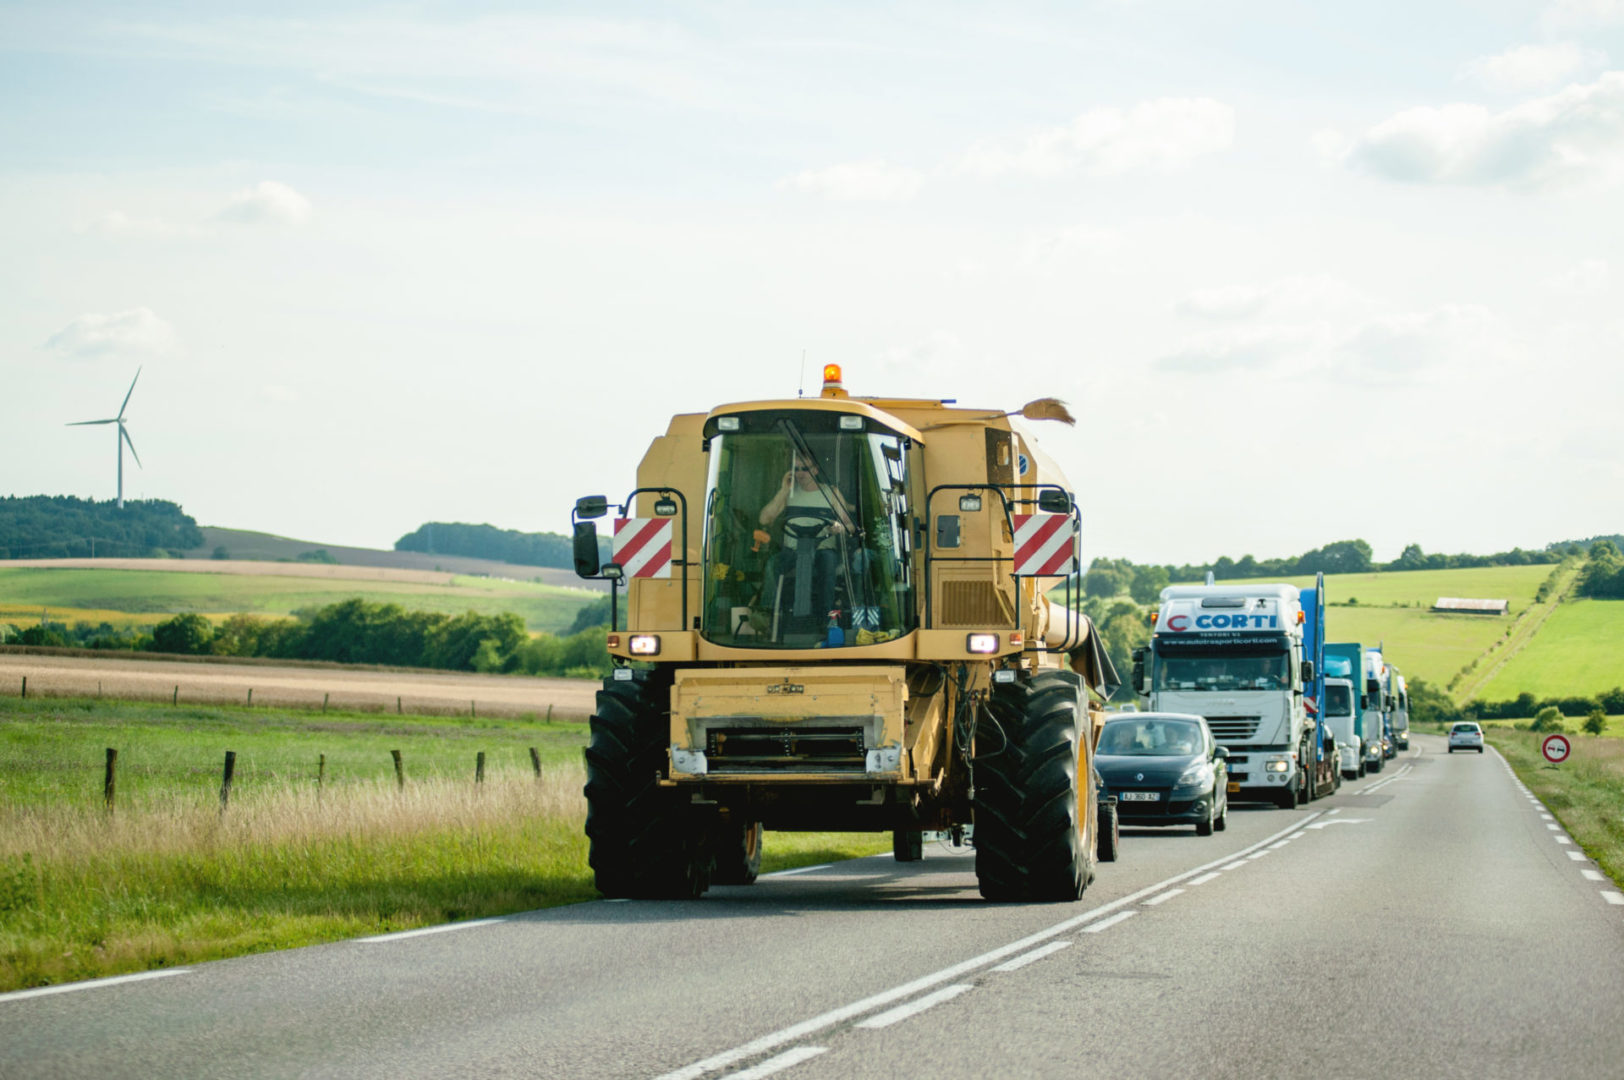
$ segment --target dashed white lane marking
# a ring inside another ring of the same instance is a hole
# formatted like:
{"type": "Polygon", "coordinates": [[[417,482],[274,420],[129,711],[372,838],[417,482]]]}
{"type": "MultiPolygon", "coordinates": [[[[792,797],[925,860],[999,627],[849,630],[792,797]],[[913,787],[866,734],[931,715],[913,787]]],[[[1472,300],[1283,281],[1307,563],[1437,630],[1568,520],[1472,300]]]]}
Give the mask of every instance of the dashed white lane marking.
{"type": "Polygon", "coordinates": [[[1341,808],[1339,807],[1327,811],[1326,814],[1327,817],[1335,815],[1341,813],[1341,808]]]}
{"type": "Polygon", "coordinates": [[[1011,972],[1024,967],[1071,945],[1071,941],[1067,940],[1055,941],[1010,960],[991,969],[996,972],[1011,972]]]}
{"type": "Polygon", "coordinates": [[[1239,869],[1245,866],[1247,860],[1241,859],[1224,866],[1219,869],[1222,871],[1231,871],[1239,869]]]}
{"type": "Polygon", "coordinates": [[[1083,928],[1082,933],[1099,933],[1136,915],[1138,911],[1130,910],[1123,910],[1107,918],[1094,923],[1083,928]]]}
{"type": "Polygon", "coordinates": [[[1553,822],[1545,824],[1547,829],[1553,831],[1560,831],[1561,826],[1553,822]]]}
{"type": "Polygon", "coordinates": [[[774,1074],[817,1056],[827,1051],[827,1047],[802,1046],[791,1049],[766,1060],[757,1065],[730,1075],[728,1080],[757,1080],[774,1074]]]}
{"type": "Polygon", "coordinates": [[[971,984],[953,984],[925,996],[869,1018],[857,1024],[858,1028],[871,1029],[883,1028],[904,1020],[938,1004],[949,1000],[973,989],[971,984]]]}
{"type": "Polygon", "coordinates": [[[1588,857],[1581,851],[1574,850],[1566,852],[1567,857],[1575,861],[1588,861],[1588,857]]]}
{"type": "Polygon", "coordinates": [[[32,998],[175,976],[189,973],[191,969],[179,968],[152,971],[79,982],[9,992],[0,995],[0,1002],[32,998]]]}
{"type": "Polygon", "coordinates": [[[1174,888],[1143,901],[1143,905],[1147,907],[1155,906],[1165,902],[1186,891],[1180,888],[1174,888]]]}
{"type": "Polygon", "coordinates": [[[1271,853],[1267,850],[1263,850],[1255,853],[1247,857],[1245,861],[1254,861],[1262,858],[1271,853]]]}
{"type": "Polygon", "coordinates": [[[354,939],[363,943],[382,943],[479,927],[509,921],[504,917],[472,920],[354,939]]]}
{"type": "Polygon", "coordinates": [[[1198,886],[1209,882],[1221,876],[1220,872],[1214,871],[1202,875],[1191,880],[1188,884],[1192,886],[1198,886]]]}
{"type": "Polygon", "coordinates": [[[769,874],[760,875],[761,878],[775,878],[809,873],[822,870],[829,869],[831,864],[821,864],[819,865],[809,866],[774,872],[769,874]]]}
{"type": "Polygon", "coordinates": [[[1561,835],[1557,835],[1552,837],[1558,844],[1570,844],[1574,842],[1569,837],[1561,835]]]}
{"type": "Polygon", "coordinates": [[[1603,881],[1608,880],[1604,874],[1596,870],[1586,868],[1580,870],[1581,875],[1588,880],[1593,881],[1603,881]]]}
{"type": "Polygon", "coordinates": [[[1624,893],[1620,893],[1615,891],[1604,891],[1600,894],[1608,904],[1616,906],[1624,906],[1624,893]]]}
{"type": "MultiPolygon", "coordinates": [[[[1215,862],[1196,867],[1096,908],[1068,918],[1016,941],[942,969],[769,1033],[661,1075],[657,1080],[692,1080],[819,1031],[824,1030],[927,988],[970,973],[1124,908],[1171,885],[1213,869],[1215,862]]],[[[1318,812],[1310,814],[1299,823],[1259,841],[1252,847],[1265,845],[1319,817],[1318,812]]]]}

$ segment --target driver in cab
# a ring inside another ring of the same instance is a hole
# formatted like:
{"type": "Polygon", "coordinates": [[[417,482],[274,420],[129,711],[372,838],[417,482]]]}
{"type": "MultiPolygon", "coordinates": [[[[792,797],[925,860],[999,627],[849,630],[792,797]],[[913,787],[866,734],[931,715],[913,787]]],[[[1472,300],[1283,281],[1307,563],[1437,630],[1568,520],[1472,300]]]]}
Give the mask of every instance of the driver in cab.
{"type": "MultiPolygon", "coordinates": [[[[843,496],[833,487],[821,487],[818,482],[819,473],[815,461],[798,459],[782,478],[778,491],[762,510],[758,519],[762,527],[770,527],[789,511],[800,509],[812,511],[810,515],[830,520],[820,547],[833,547],[834,537],[853,532],[851,511],[843,496]]],[[[794,537],[786,537],[786,546],[794,547],[794,537]]]]}
{"type": "Polygon", "coordinates": [[[757,517],[761,526],[769,528],[783,520],[783,549],[779,556],[779,571],[796,579],[792,610],[796,617],[823,617],[833,607],[837,561],[836,547],[842,537],[856,534],[850,506],[836,488],[819,482],[819,472],[815,461],[798,455],[792,460],[792,468],[784,474],[777,492],[757,517]],[[801,544],[809,544],[813,550],[801,551],[801,544]]]}

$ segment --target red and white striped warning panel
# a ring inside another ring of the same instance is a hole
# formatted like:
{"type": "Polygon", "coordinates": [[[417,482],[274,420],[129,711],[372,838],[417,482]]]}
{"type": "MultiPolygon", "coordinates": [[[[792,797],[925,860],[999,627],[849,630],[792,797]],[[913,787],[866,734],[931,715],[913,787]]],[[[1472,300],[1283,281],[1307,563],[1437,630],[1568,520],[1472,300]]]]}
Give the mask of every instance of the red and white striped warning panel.
{"type": "Polygon", "coordinates": [[[1071,515],[1041,513],[1030,515],[1013,515],[1015,551],[1013,573],[1022,576],[1065,576],[1075,573],[1073,519],[1071,515]]]}
{"type": "Polygon", "coordinates": [[[612,549],[612,561],[622,567],[625,578],[671,578],[673,522],[672,518],[616,518],[612,549]]]}

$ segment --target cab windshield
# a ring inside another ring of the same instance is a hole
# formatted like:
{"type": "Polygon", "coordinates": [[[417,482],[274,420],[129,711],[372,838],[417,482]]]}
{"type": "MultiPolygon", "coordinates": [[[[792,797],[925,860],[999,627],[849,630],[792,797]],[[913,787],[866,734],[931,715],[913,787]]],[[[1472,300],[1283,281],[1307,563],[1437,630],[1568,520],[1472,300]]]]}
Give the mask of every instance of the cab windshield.
{"type": "Polygon", "coordinates": [[[1154,687],[1159,690],[1231,691],[1250,690],[1287,690],[1292,686],[1288,652],[1281,651],[1265,655],[1235,655],[1211,654],[1199,655],[1158,655],[1154,687]]]}
{"type": "Polygon", "coordinates": [[[700,629],[709,641],[735,647],[766,648],[850,647],[888,641],[915,628],[909,537],[909,440],[864,416],[828,411],[777,410],[744,413],[724,418],[734,430],[720,430],[712,420],[705,526],[705,599],[700,629]]]}
{"type": "Polygon", "coordinates": [[[1338,685],[1326,685],[1325,693],[1327,716],[1351,716],[1353,712],[1353,701],[1351,687],[1338,685]]]}
{"type": "Polygon", "coordinates": [[[1204,752],[1202,735],[1198,726],[1192,722],[1154,719],[1109,721],[1103,729],[1098,749],[1098,754],[1110,756],[1190,756],[1204,752]]]}

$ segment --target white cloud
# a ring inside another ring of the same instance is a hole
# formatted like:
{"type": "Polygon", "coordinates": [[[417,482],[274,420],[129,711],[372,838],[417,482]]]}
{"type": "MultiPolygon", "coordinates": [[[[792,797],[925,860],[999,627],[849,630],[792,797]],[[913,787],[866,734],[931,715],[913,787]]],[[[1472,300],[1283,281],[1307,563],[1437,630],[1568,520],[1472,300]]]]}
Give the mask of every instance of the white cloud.
{"type": "Polygon", "coordinates": [[[45,341],[44,348],[71,359],[88,360],[109,356],[155,355],[171,351],[177,339],[172,327],[149,309],[141,307],[131,310],[107,314],[89,313],[80,316],[45,341]]]}
{"type": "Polygon", "coordinates": [[[299,225],[308,220],[312,207],[308,199],[287,185],[273,181],[262,181],[252,187],[236,192],[215,216],[219,220],[248,224],[272,224],[299,225]]]}
{"type": "Polygon", "coordinates": [[[1160,372],[1209,375],[1242,370],[1259,370],[1273,368],[1289,355],[1302,353],[1311,341],[1311,332],[1301,327],[1267,325],[1234,329],[1204,334],[1188,339],[1176,350],[1157,359],[1154,368],[1160,372]]]}
{"type": "Polygon", "coordinates": [[[1491,312],[1473,305],[1445,305],[1432,311],[1389,315],[1374,318],[1353,329],[1334,349],[1328,372],[1334,378],[1356,382],[1403,383],[1425,376],[1439,376],[1449,373],[1470,377],[1506,354],[1505,333],[1491,312]]]}
{"type": "Polygon", "coordinates": [[[1513,91],[1531,91],[1549,87],[1606,65],[1606,54],[1569,42],[1524,45],[1500,54],[1478,58],[1465,67],[1464,76],[1488,88],[1513,91]]]}
{"type": "Polygon", "coordinates": [[[1144,102],[1125,110],[1109,107],[1085,111],[1069,123],[1034,133],[1015,146],[984,142],[973,146],[957,165],[961,172],[989,176],[1021,174],[1048,178],[1078,171],[1090,175],[1111,175],[1143,171],[1167,171],[1183,167],[1198,157],[1227,150],[1235,141],[1235,113],[1232,107],[1208,98],[1168,98],[1144,102]]]}
{"type": "Polygon", "coordinates": [[[1236,284],[1196,290],[1179,299],[1174,305],[1176,312],[1212,320],[1231,320],[1251,317],[1267,309],[1277,318],[1305,318],[1326,317],[1367,307],[1368,299],[1342,280],[1319,276],[1295,276],[1263,284],[1236,284]]]}
{"type": "Polygon", "coordinates": [[[1497,113],[1478,105],[1464,104],[1413,108],[1399,113],[1371,128],[1353,144],[1343,160],[1354,166],[1400,182],[1541,188],[1588,180],[1612,182],[1624,177],[1624,72],[1608,72],[1590,85],[1574,86],[1497,113]]]}
{"type": "Polygon", "coordinates": [[[1267,297],[1265,290],[1257,286],[1245,285],[1236,285],[1210,289],[1196,290],[1180,300],[1175,307],[1178,311],[1207,318],[1226,319],[1247,317],[1258,313],[1262,308],[1267,297]]]}
{"type": "Polygon", "coordinates": [[[1610,268],[1608,263],[1601,259],[1589,259],[1554,277],[1547,284],[1551,292],[1574,297],[1593,297],[1605,293],[1610,283],[1610,268]]]}
{"type": "Polygon", "coordinates": [[[143,218],[131,216],[119,211],[113,211],[100,216],[81,227],[79,231],[107,237],[145,239],[158,239],[195,236],[202,232],[197,226],[173,222],[158,218],[143,218]]]}
{"type": "Polygon", "coordinates": [[[841,163],[823,169],[806,171],[779,182],[779,188],[818,196],[835,201],[892,202],[907,201],[917,195],[924,177],[918,170],[891,165],[883,161],[841,163]]]}
{"type": "Polygon", "coordinates": [[[1047,232],[1030,238],[1022,245],[1020,258],[1023,265],[1034,266],[1071,256],[1100,259],[1115,255],[1123,246],[1122,236],[1114,230],[1087,224],[1079,224],[1047,232]]]}
{"type": "Polygon", "coordinates": [[[1543,14],[1543,20],[1548,27],[1561,27],[1603,25],[1624,22],[1624,0],[1556,0],[1543,14]]]}

